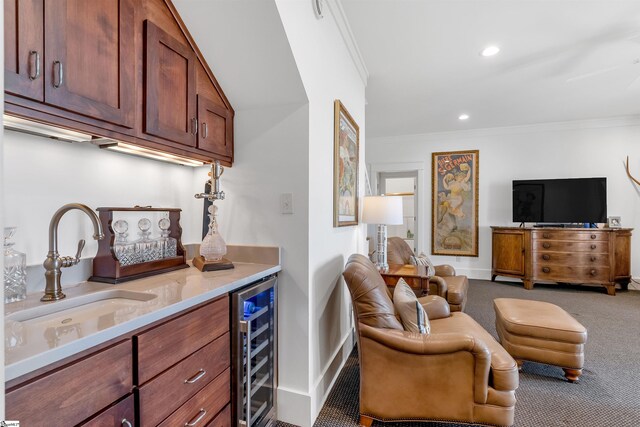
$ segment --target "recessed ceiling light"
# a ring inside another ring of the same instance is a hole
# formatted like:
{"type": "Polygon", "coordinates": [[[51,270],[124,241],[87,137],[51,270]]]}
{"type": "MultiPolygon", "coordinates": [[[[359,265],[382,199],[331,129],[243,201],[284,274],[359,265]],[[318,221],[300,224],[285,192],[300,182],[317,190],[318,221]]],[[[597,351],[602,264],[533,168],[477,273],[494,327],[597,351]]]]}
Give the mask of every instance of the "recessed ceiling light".
{"type": "Polygon", "coordinates": [[[457,118],[462,121],[468,120],[470,116],[467,114],[462,114],[457,118]]]}
{"type": "Polygon", "coordinates": [[[481,51],[481,55],[484,57],[488,57],[493,56],[500,52],[500,51],[499,47],[495,46],[488,46],[481,51]]]}

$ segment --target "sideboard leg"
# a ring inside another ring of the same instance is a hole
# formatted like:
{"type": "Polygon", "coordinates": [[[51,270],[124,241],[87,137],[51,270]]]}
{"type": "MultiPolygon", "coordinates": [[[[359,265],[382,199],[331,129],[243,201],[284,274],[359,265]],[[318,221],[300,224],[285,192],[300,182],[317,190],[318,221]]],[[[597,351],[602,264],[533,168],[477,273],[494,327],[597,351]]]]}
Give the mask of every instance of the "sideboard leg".
{"type": "Polygon", "coordinates": [[[570,382],[573,383],[577,383],[582,373],[582,369],[575,369],[563,368],[565,375],[566,379],[570,382]]]}
{"type": "Polygon", "coordinates": [[[365,427],[371,427],[373,420],[372,418],[364,415],[361,415],[360,418],[360,426],[365,427]]]}
{"type": "Polygon", "coordinates": [[[497,276],[496,274],[492,274],[491,281],[494,282],[495,282],[495,280],[497,276]]]}
{"type": "Polygon", "coordinates": [[[525,290],[532,290],[534,286],[533,281],[529,280],[523,280],[525,290]]]}
{"type": "Polygon", "coordinates": [[[608,283],[603,285],[607,288],[607,294],[611,296],[615,296],[616,294],[615,283],[611,284],[612,283],[608,283]]]}

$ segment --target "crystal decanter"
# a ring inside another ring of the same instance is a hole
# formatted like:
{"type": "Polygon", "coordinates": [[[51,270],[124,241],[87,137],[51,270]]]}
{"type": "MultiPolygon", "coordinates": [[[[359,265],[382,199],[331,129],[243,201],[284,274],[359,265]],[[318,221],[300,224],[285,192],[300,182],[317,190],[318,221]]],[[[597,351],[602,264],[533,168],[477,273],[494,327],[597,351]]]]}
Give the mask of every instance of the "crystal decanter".
{"type": "Polygon", "coordinates": [[[209,226],[209,230],[202,242],[200,248],[200,255],[203,256],[206,261],[220,261],[227,251],[226,245],[224,240],[218,231],[218,226],[216,218],[218,207],[212,204],[208,209],[210,221],[209,226]]]}
{"type": "Polygon", "coordinates": [[[177,256],[177,240],[170,236],[170,227],[171,223],[168,218],[163,218],[159,220],[158,225],[161,231],[161,236],[159,240],[161,246],[162,258],[168,258],[177,256]]]}
{"type": "Polygon", "coordinates": [[[13,249],[14,242],[10,241],[16,231],[16,227],[6,227],[4,230],[4,299],[5,303],[20,301],[26,298],[26,255],[13,249]]]}
{"type": "Polygon", "coordinates": [[[135,242],[135,251],[142,256],[142,261],[147,262],[162,259],[162,251],[158,241],[150,238],[151,232],[151,221],[147,218],[143,218],[138,221],[138,224],[140,239],[135,242]]]}

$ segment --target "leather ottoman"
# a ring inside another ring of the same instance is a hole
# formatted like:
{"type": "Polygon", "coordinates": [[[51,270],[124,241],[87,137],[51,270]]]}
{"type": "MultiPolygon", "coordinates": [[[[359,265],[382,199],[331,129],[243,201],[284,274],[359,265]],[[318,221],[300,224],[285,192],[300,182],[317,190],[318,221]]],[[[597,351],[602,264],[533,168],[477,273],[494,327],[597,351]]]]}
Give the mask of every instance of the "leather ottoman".
{"type": "Polygon", "coordinates": [[[524,360],[548,364],[562,367],[569,382],[577,382],[582,372],[584,361],[584,345],[587,339],[587,330],[567,312],[554,304],[538,301],[504,298],[494,299],[494,307],[496,315],[496,329],[502,345],[513,358],[521,365],[524,360]]]}

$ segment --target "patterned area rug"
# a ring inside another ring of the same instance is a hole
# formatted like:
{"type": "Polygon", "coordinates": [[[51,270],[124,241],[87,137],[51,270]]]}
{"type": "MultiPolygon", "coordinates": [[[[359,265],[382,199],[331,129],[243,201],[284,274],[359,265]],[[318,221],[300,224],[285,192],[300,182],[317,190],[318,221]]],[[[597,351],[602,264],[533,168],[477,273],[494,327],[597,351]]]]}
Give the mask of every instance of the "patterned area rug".
{"type": "MultiPolygon", "coordinates": [[[[558,305],[570,313],[588,329],[588,339],[585,349],[585,368],[579,384],[565,382],[562,369],[548,365],[526,362],[520,375],[520,386],[516,392],[515,426],[520,427],[585,426],[599,427],[610,426],[640,426],[640,291],[619,291],[615,297],[607,296],[603,288],[565,285],[537,285],[533,291],[525,291],[521,284],[471,280],[468,303],[465,311],[496,337],[492,302],[494,298],[505,297],[546,301],[558,305]]],[[[355,349],[344,367],[315,424],[316,427],[358,426],[358,408],[359,372],[357,354],[355,349]]],[[[435,423],[385,423],[373,422],[376,427],[455,427],[457,424],[435,423]]],[[[283,427],[290,425],[283,423],[277,423],[283,427]]]]}

